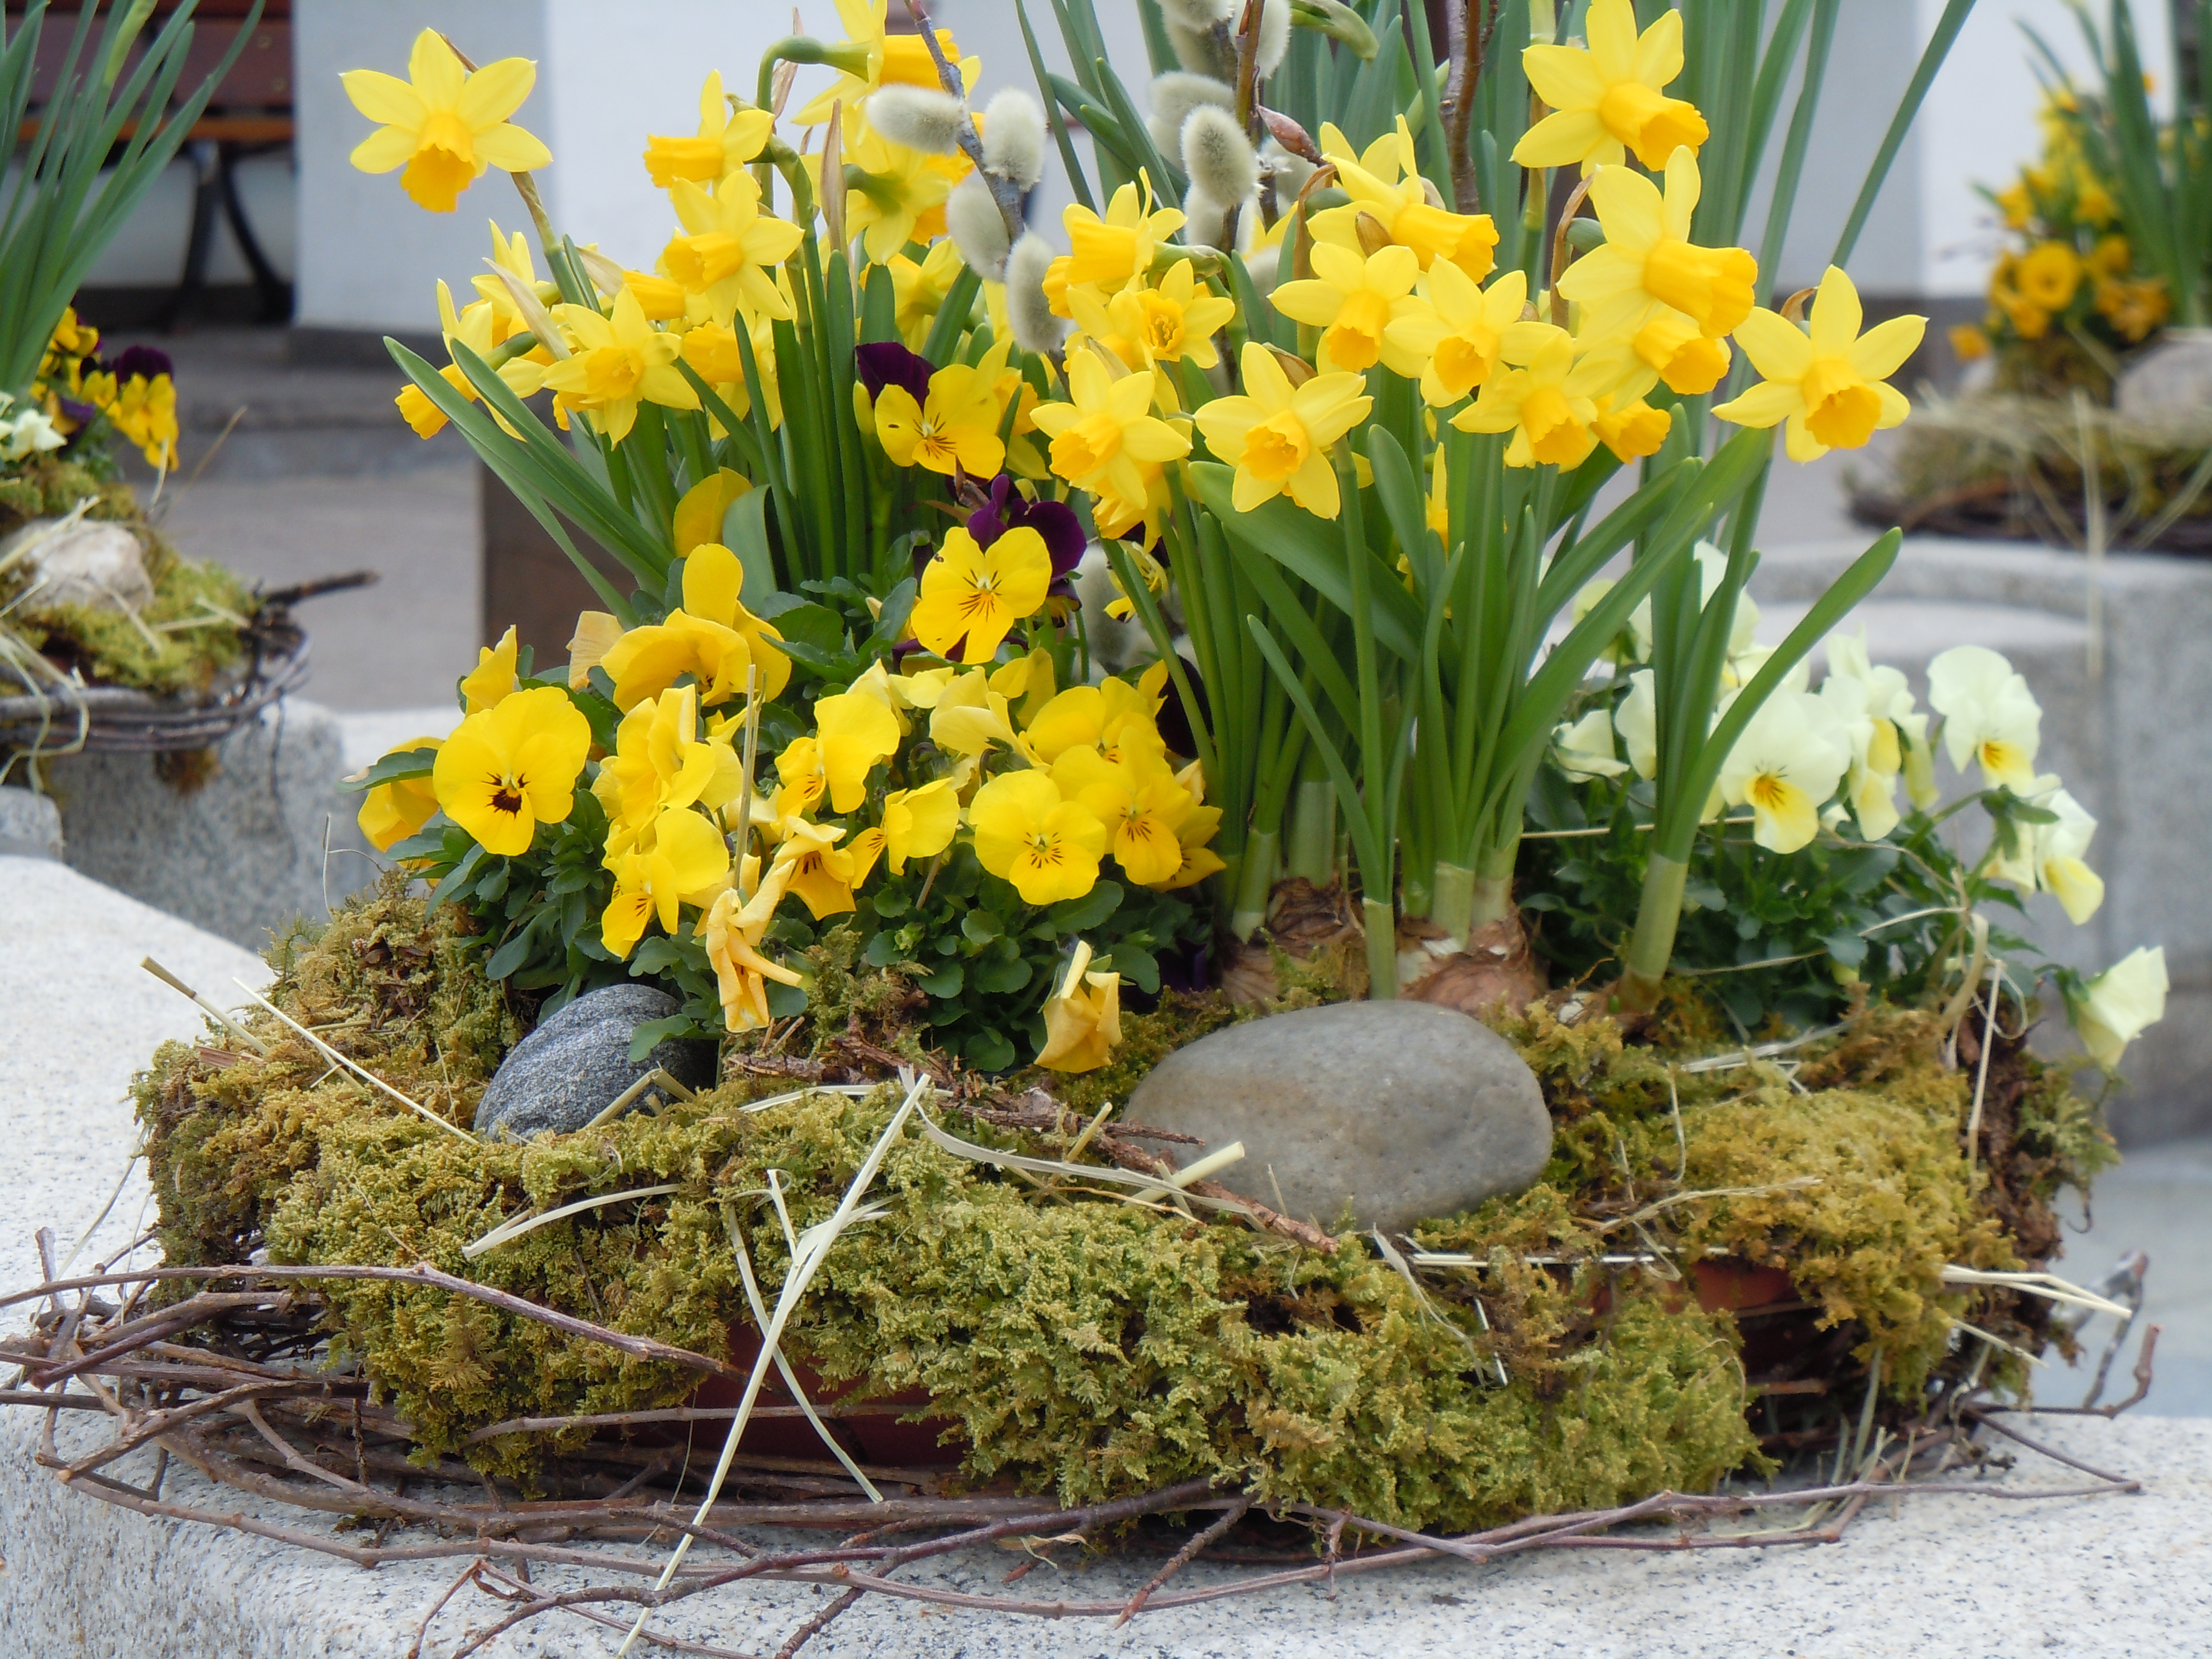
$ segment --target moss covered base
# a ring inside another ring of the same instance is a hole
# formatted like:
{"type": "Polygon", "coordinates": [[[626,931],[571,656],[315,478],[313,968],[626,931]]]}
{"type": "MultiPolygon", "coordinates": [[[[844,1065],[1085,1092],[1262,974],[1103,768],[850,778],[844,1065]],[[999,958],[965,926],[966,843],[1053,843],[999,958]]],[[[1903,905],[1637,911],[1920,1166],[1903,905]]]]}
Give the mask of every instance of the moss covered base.
{"type": "MultiPolygon", "coordinates": [[[[843,1234],[802,1304],[787,1345],[825,1376],[878,1396],[921,1389],[959,1444],[969,1480],[1008,1480],[1080,1503],[1216,1473],[1256,1489],[1415,1527],[1457,1528],[1704,1486],[1759,1455],[1737,1320],[1699,1309],[1674,1264],[1716,1253],[1789,1270],[1834,1371],[1862,1373],[1877,1349],[1900,1410],[1964,1358],[1954,1348],[1957,1318],[2034,1343],[2031,1315],[1940,1285],[1943,1263],[2011,1267],[2023,1258],[1959,1149],[1964,1080],[1941,1065],[1924,1018],[1877,1010],[1789,1076],[1770,1065],[1686,1075],[1601,1019],[1569,1029],[1540,1009],[1504,1028],[1542,1079],[1559,1133],[1545,1180],[1525,1194],[1420,1229],[1419,1244],[1475,1260],[1413,1282],[1353,1235],[1328,1255],[1269,1236],[1012,1180],[909,1133],[892,1148],[871,1196],[884,1212],[843,1234]]],[[[819,1092],[753,1113],[740,1108],[772,1085],[748,1079],[663,1113],[524,1146],[467,1143],[358,1084],[269,1020],[266,1057],[168,1044],[137,1086],[169,1260],[431,1263],[585,1318],[720,1356],[745,1309],[732,1229],[773,1299],[789,1255],[768,1190],[773,1171],[799,1230],[831,1212],[895,1108],[888,1088],[862,1099],[819,1092]],[[469,1261],[461,1247],[518,1212],[665,1183],[676,1193],[597,1208],[469,1261]]],[[[349,1281],[327,1287],[334,1336],[414,1427],[420,1446],[531,1481],[562,1448],[558,1436],[509,1436],[463,1449],[471,1431],[514,1417],[618,1411],[678,1402],[696,1379],[423,1287],[349,1281]]],[[[388,892],[278,951],[276,1002],[432,1112],[465,1124],[492,1068],[521,1030],[453,915],[388,892]]],[[[1996,1108],[2043,1173],[2005,1189],[2013,1216],[2084,1175],[2102,1146],[2057,1081],[2011,1061],[2022,1086],[1996,1108]]],[[[1152,1038],[1206,1024],[1210,1009],[1186,1003],[1130,1018],[1132,1058],[1170,1046],[1152,1038]]],[[[953,1112],[948,1127],[978,1142],[1005,1133],[953,1112]]]]}

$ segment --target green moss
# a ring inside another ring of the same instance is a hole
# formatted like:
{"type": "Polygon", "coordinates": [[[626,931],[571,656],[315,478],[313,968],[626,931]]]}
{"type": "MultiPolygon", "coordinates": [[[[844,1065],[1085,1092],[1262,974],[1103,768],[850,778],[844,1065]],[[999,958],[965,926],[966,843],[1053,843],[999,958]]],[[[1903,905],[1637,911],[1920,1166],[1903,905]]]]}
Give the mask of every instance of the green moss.
{"type": "MultiPolygon", "coordinates": [[[[163,548],[148,560],[155,596],[139,613],[144,631],[120,611],[73,605],[25,609],[16,626],[34,647],[82,672],[88,682],[141,689],[159,695],[193,695],[206,691],[219,673],[244,663],[247,651],[240,629],[224,617],[244,617],[256,605],[251,590],[240,578],[216,563],[186,560],[163,548]]],[[[141,538],[158,542],[152,532],[140,529],[141,538]]]]}

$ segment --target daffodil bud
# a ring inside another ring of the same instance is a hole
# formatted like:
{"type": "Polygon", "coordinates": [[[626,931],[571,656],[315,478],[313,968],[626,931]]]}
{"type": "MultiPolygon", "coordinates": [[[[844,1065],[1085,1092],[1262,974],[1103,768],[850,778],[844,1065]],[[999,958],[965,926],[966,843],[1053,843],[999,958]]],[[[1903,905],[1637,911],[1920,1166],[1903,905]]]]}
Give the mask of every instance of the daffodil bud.
{"type": "Polygon", "coordinates": [[[930,154],[950,154],[955,150],[964,110],[961,102],[939,88],[895,83],[880,88],[867,101],[866,119],[884,139],[906,148],[930,154]]]}
{"type": "Polygon", "coordinates": [[[1263,0],[1258,26],[1255,60],[1259,77],[1264,79],[1271,76],[1281,63],[1287,52],[1290,40],[1291,12],[1289,0],[1263,0]]]}
{"type": "Polygon", "coordinates": [[[985,110],[983,154],[985,170],[1013,182],[1024,191],[1036,185],[1042,175],[1046,131],[1042,113],[1033,96],[1010,87],[994,94],[985,110]]]}
{"type": "Polygon", "coordinates": [[[968,265],[986,280],[1003,280],[1010,246],[1005,219],[985,178],[973,173],[951,190],[945,204],[946,227],[953,243],[968,265]]]}
{"type": "Polygon", "coordinates": [[[1164,155],[1182,164],[1182,131],[1189,114],[1200,105],[1211,105],[1226,110],[1234,107],[1235,94],[1232,86],[1209,76],[1182,71],[1169,71],[1158,76],[1149,86],[1147,130],[1155,146],[1164,155]]]}
{"type": "Polygon", "coordinates": [[[1258,157],[1232,112],[1210,104],[1201,104],[1189,112],[1180,137],[1183,162],[1194,189],[1201,191],[1215,203],[1237,203],[1256,191],[1260,179],[1258,157]]]}
{"type": "Polygon", "coordinates": [[[1006,299],[1009,324],[1017,343],[1024,350],[1048,354],[1058,349],[1068,326],[1066,320],[1054,314],[1042,283],[1056,255],[1050,244],[1040,234],[1029,231],[1014,242],[1006,261],[1006,299]]]}

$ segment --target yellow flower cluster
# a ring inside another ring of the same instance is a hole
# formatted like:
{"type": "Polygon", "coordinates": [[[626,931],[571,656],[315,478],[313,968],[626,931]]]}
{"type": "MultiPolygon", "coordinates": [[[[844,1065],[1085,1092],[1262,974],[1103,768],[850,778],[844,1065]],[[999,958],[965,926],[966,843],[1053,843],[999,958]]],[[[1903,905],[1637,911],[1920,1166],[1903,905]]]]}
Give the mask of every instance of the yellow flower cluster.
{"type": "Polygon", "coordinates": [[[129,347],[110,364],[99,358],[99,332],[79,319],[73,307],[65,310],[50,340],[31,389],[28,404],[43,411],[54,435],[64,441],[101,416],[140,451],[149,465],[165,471],[176,467],[179,432],[175,388],[171,367],[165,355],[142,346],[129,347]]]}

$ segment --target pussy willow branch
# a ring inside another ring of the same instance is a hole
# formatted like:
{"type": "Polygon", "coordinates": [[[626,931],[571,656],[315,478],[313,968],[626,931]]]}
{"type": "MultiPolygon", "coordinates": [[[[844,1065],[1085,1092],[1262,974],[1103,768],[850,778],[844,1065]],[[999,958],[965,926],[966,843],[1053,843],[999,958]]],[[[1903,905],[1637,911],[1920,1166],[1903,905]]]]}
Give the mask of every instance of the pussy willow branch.
{"type": "Polygon", "coordinates": [[[1010,245],[1022,235],[1025,228],[1020,189],[1012,179],[991,173],[986,167],[981,141],[967,107],[965,88],[957,69],[947,60],[923,0],[904,0],[938,71],[942,89],[960,106],[961,113],[955,140],[984,180],[1001,215],[1010,245]]]}

